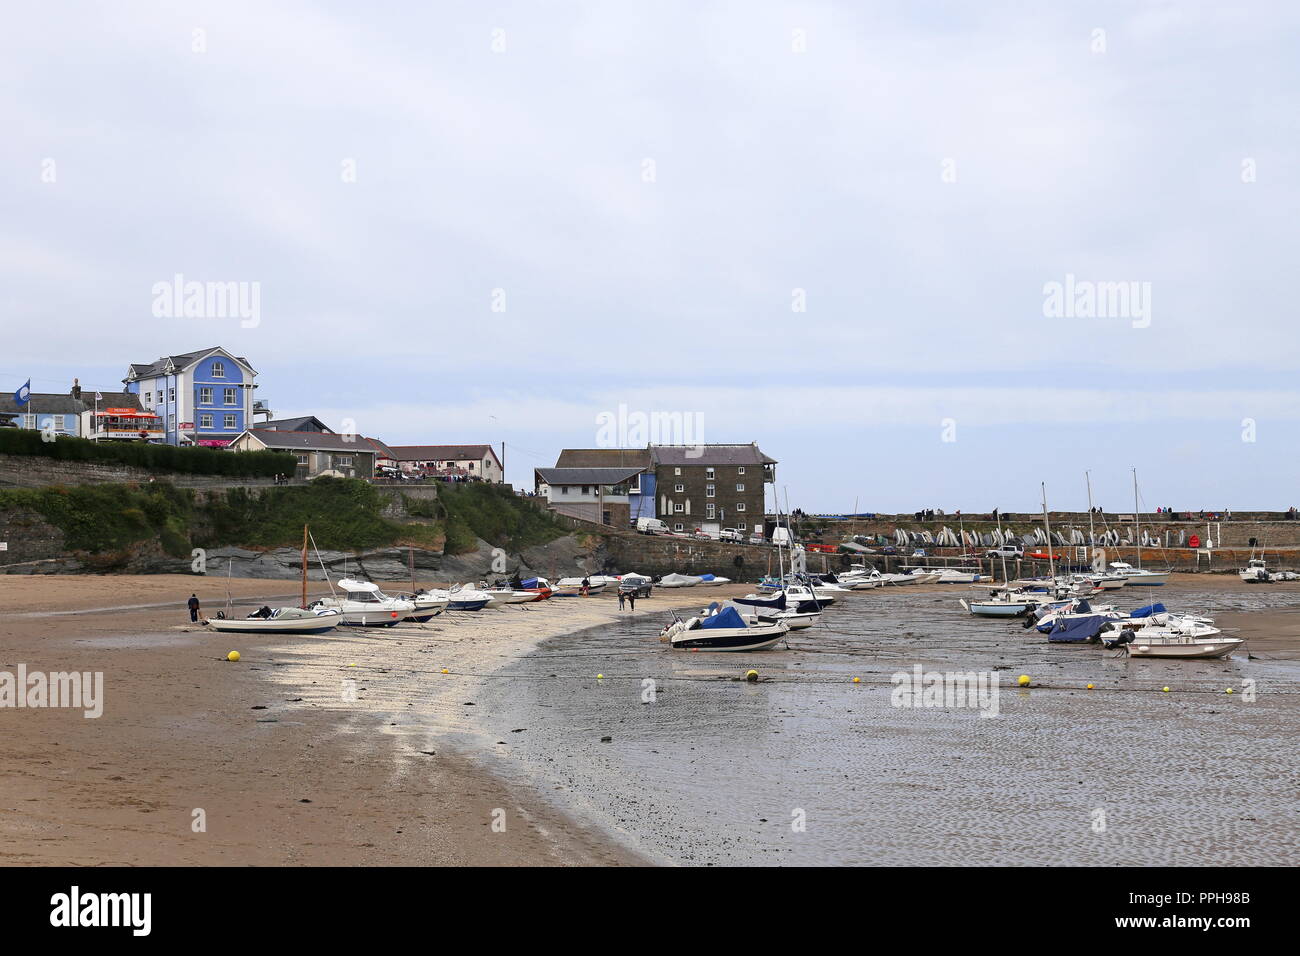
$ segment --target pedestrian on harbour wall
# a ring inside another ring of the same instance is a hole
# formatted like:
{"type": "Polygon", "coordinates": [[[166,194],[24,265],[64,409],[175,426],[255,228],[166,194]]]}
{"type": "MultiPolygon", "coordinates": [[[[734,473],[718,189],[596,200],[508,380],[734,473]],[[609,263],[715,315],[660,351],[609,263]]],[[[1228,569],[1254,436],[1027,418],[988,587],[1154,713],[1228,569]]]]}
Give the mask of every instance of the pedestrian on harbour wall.
{"type": "Polygon", "coordinates": [[[193,592],[187,603],[190,615],[191,622],[197,622],[200,608],[200,601],[193,592]]]}

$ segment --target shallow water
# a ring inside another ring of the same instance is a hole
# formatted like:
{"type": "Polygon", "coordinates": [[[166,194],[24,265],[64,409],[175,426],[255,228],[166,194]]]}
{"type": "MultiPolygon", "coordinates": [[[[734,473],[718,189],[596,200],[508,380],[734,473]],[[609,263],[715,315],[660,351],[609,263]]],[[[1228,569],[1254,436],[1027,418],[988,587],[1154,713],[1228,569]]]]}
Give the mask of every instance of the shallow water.
{"type": "MultiPolygon", "coordinates": [[[[509,747],[495,768],[552,795],[558,806],[599,824],[654,860],[692,864],[1214,864],[1293,865],[1300,862],[1297,751],[1300,668],[1295,662],[1134,660],[1112,657],[1099,646],[1053,645],[1019,623],[971,618],[955,602],[970,591],[957,586],[945,593],[868,592],[843,599],[814,628],[791,634],[788,649],[750,654],[672,652],[656,638],[661,621],[625,622],[551,640],[494,676],[478,716],[484,736],[509,747]],[[927,670],[995,672],[1000,679],[995,718],[966,707],[895,707],[891,677],[918,664],[927,670]],[[758,684],[738,679],[751,667],[762,675],[758,684]],[[1035,682],[1028,690],[1014,686],[1022,672],[1035,682]]],[[[1125,609],[1155,599],[1189,612],[1293,606],[1296,592],[1223,593],[1167,588],[1107,599],[1125,609]]]]}

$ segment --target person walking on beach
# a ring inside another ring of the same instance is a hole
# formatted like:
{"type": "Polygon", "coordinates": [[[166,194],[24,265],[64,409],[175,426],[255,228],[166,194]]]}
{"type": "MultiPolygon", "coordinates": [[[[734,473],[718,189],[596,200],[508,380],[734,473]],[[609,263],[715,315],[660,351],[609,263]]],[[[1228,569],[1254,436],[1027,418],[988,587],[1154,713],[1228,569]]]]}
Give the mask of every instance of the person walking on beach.
{"type": "Polygon", "coordinates": [[[589,596],[590,583],[589,578],[583,577],[581,584],[581,593],[583,597],[589,596]]]}
{"type": "Polygon", "coordinates": [[[623,591],[621,589],[618,594],[618,602],[619,610],[621,611],[625,609],[625,603],[626,597],[623,591]]]}
{"type": "Polygon", "coordinates": [[[635,610],[635,601],[636,597],[635,592],[629,592],[627,596],[628,601],[630,610],[634,612],[635,610]]]}
{"type": "Polygon", "coordinates": [[[200,608],[200,601],[193,592],[187,603],[190,615],[191,622],[197,622],[200,608]]]}

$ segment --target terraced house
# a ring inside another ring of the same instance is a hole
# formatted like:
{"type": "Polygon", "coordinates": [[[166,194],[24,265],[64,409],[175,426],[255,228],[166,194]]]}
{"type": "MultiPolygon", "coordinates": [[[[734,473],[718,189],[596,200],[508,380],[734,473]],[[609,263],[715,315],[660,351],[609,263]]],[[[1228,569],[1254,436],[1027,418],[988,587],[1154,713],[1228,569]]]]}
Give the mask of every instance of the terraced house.
{"type": "Polygon", "coordinates": [[[253,424],[255,378],[257,374],[245,358],[235,356],[220,346],[192,352],[162,357],[151,363],[132,364],[123,380],[127,391],[137,396],[143,408],[159,415],[164,443],[175,445],[227,446],[253,424]]]}

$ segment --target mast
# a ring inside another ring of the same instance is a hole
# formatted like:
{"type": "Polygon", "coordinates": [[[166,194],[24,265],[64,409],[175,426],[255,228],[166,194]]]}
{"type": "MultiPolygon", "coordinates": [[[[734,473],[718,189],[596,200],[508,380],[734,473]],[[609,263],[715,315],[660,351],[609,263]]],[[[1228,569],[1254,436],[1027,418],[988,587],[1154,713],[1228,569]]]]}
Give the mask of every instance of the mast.
{"type": "MultiPolygon", "coordinates": [[[[1009,578],[1006,565],[1005,549],[1004,545],[999,545],[998,551],[1000,552],[1001,563],[1003,572],[1003,579],[1004,587],[1009,591],[1009,578]]],[[[997,521],[998,535],[999,542],[1002,540],[1000,519],[1001,515],[1000,510],[997,521]]]]}
{"type": "Polygon", "coordinates": [[[1089,532],[1088,547],[1086,551],[1088,563],[1092,566],[1092,547],[1094,539],[1093,504],[1091,495],[1090,476],[1089,472],[1085,470],[1085,476],[1087,487],[1087,494],[1089,514],[1089,532]]]}
{"type": "Polygon", "coordinates": [[[305,609],[307,605],[307,558],[308,536],[308,525],[304,524],[303,540],[301,556],[302,570],[302,602],[300,606],[305,609]]]}
{"type": "Polygon", "coordinates": [[[1051,535],[1050,520],[1048,513],[1045,487],[1045,483],[1042,483],[1042,495],[1043,513],[1047,538],[1047,544],[1049,560],[1049,573],[1055,585],[1055,572],[1052,537],[1051,535]]]}
{"type": "Polygon", "coordinates": [[[1141,542],[1140,533],[1140,512],[1138,496],[1138,487],[1135,466],[1132,470],[1133,474],[1135,510],[1134,514],[1135,526],[1135,544],[1137,555],[1137,564],[1139,571],[1142,567],[1141,542]]]}

